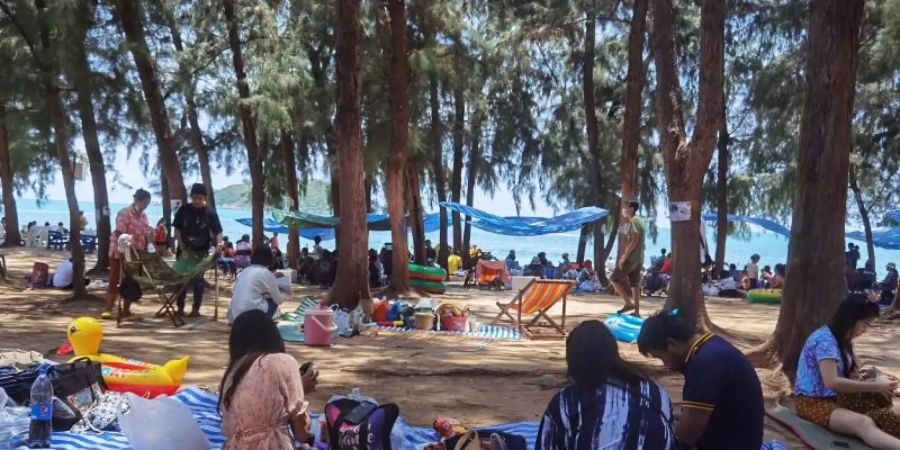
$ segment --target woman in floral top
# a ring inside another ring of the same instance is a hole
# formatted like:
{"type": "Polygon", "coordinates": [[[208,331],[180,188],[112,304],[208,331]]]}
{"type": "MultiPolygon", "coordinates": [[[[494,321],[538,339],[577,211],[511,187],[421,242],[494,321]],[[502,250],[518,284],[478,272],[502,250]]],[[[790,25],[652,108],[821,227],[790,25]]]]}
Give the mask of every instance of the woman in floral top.
{"type": "Polygon", "coordinates": [[[857,364],[852,341],[864,333],[873,320],[879,315],[879,306],[861,294],[852,294],[840,305],[830,324],[817,329],[807,340],[800,355],[794,390],[796,397],[796,410],[800,417],[837,432],[859,437],[869,446],[880,449],[900,449],[900,416],[892,412],[891,396],[897,385],[896,378],[879,378],[865,382],[858,378],[857,364]]]}

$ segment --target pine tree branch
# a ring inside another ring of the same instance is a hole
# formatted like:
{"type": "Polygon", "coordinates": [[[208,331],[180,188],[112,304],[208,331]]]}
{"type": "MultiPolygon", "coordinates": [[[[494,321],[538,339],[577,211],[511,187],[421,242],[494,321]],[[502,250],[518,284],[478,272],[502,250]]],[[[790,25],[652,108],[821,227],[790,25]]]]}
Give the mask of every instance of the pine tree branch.
{"type": "Polygon", "coordinates": [[[22,37],[29,49],[30,53],[39,69],[46,70],[47,66],[42,62],[34,44],[25,29],[12,12],[5,0],[0,0],[0,8],[9,18],[22,37]]]}

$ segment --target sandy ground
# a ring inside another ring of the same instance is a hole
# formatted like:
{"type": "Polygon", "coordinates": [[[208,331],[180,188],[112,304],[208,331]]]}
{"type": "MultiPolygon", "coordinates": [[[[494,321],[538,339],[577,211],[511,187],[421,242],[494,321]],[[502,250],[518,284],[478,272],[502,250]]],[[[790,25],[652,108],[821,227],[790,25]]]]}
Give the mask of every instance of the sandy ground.
{"type": "MultiPolygon", "coordinates": [[[[538,421],[548,401],[565,382],[565,342],[559,338],[517,342],[450,337],[421,338],[421,336],[379,334],[340,340],[331,348],[311,348],[298,343],[287,343],[288,351],[300,361],[315,360],[321,371],[319,389],[308,396],[314,410],[320,411],[331,394],[348,392],[355,387],[381,401],[398,403],[403,416],[413,424],[429,425],[436,416],[452,416],[474,426],[517,421],[538,421]]],[[[177,330],[161,319],[151,318],[159,305],[148,294],[133,309],[141,319],[117,329],[112,321],[106,324],[102,351],[160,364],[187,354],[193,358],[183,383],[205,386],[216,391],[227,361],[228,324],[223,320],[231,289],[231,281],[220,281],[219,322],[212,322],[214,293],[208,293],[202,311],[204,316],[177,330]]],[[[52,350],[65,341],[65,327],[75,316],[90,315],[98,317],[102,307],[101,299],[67,300],[68,292],[52,290],[31,290],[24,278],[34,261],[45,261],[53,268],[63,259],[64,253],[29,249],[3,249],[9,269],[8,283],[0,283],[0,347],[35,350],[62,361],[52,350]]],[[[773,330],[779,308],[730,300],[708,299],[708,310],[714,322],[732,333],[731,340],[742,349],[761,342],[773,330]]],[[[861,359],[900,374],[900,349],[897,345],[899,332],[892,324],[878,324],[860,339],[856,349],[861,359]]],[[[480,323],[490,322],[496,313],[495,301],[509,301],[514,293],[467,290],[455,285],[441,298],[468,304],[480,323]]],[[[569,298],[567,326],[569,330],[583,320],[601,318],[621,307],[618,299],[603,295],[577,295],[569,298]]],[[[681,399],[682,377],[665,371],[659,362],[639,355],[636,344],[619,344],[624,357],[642,366],[667,388],[675,402],[681,399]]],[[[783,377],[769,370],[758,370],[770,407],[786,384],[783,377]]],[[[767,419],[766,439],[784,439],[793,448],[804,448],[797,439],[767,419]]],[[[294,298],[282,310],[292,310],[304,296],[322,296],[325,290],[296,287],[294,298]]],[[[644,314],[662,307],[662,299],[654,298],[643,301],[644,314]]],[[[92,291],[101,298],[103,291],[92,291]]]]}

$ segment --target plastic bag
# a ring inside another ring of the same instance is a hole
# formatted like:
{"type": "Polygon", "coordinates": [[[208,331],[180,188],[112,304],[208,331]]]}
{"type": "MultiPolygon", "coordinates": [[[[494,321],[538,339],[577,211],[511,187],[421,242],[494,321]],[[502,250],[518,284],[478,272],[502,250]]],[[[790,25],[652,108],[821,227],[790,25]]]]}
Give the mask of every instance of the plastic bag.
{"type": "Polygon", "coordinates": [[[123,401],[128,402],[131,410],[127,413],[119,413],[118,420],[120,428],[135,450],[153,450],[158,449],[181,450],[207,450],[212,447],[200,429],[196,420],[186,406],[175,400],[164,396],[151,400],[145,399],[129,393],[124,397],[123,401]]]}
{"type": "Polygon", "coordinates": [[[7,448],[12,447],[12,442],[14,437],[20,434],[28,432],[30,421],[30,409],[27,407],[17,407],[14,402],[9,401],[8,397],[3,388],[0,388],[0,448],[7,448]]]}

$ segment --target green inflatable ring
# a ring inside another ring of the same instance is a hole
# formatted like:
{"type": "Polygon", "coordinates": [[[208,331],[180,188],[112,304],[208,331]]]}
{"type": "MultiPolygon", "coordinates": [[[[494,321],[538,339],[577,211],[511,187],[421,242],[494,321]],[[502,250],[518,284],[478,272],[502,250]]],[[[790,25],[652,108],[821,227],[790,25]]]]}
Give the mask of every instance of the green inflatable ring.
{"type": "Polygon", "coordinates": [[[446,278],[446,273],[442,268],[412,264],[408,264],[409,273],[410,279],[431,282],[443,282],[446,278]]]}
{"type": "Polygon", "coordinates": [[[414,288],[421,291],[429,293],[442,294],[445,292],[445,287],[444,283],[440,282],[418,280],[416,279],[410,279],[410,285],[414,288]]]}
{"type": "Polygon", "coordinates": [[[748,300],[752,303],[771,304],[781,304],[783,294],[782,289],[754,289],[748,291],[747,296],[748,300]]]}

